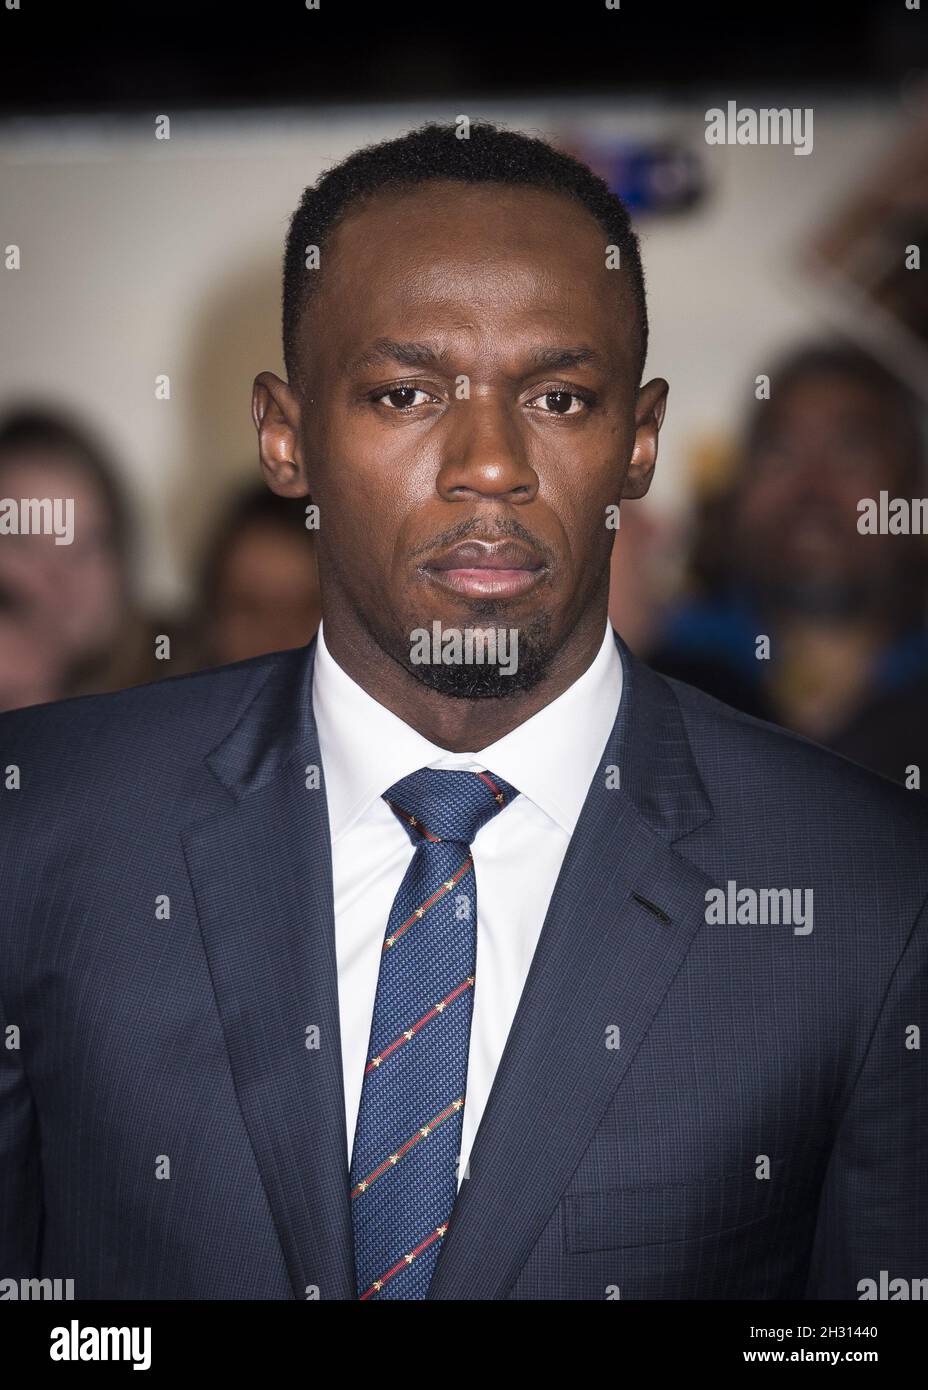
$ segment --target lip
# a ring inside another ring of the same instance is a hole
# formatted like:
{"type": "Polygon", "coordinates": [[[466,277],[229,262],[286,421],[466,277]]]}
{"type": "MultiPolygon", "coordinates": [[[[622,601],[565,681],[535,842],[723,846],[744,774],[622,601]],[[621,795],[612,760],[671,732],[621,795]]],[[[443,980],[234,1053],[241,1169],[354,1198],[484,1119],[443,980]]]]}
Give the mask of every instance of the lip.
{"type": "Polygon", "coordinates": [[[440,587],[466,597],[485,598],[506,598],[518,596],[527,592],[541,582],[546,570],[540,555],[532,548],[518,541],[484,542],[470,540],[460,543],[432,559],[422,568],[430,579],[440,587]]]}
{"type": "Polygon", "coordinates": [[[483,598],[487,597],[500,598],[514,597],[527,592],[539,582],[545,572],[543,568],[530,570],[524,569],[468,568],[438,570],[426,567],[426,574],[438,586],[467,597],[483,598]]]}

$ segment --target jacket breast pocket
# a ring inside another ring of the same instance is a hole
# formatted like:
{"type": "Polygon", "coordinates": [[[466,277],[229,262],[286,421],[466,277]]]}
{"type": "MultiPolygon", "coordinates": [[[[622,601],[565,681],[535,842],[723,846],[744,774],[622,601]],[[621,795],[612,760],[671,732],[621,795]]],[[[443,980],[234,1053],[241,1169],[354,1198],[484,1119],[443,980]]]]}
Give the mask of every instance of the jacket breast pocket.
{"type": "Polygon", "coordinates": [[[565,1195],[564,1202],[564,1228],[566,1248],[571,1253],[693,1241],[756,1225],[780,1213],[783,1187],[774,1177],[761,1181],[748,1172],[701,1180],[631,1186],[565,1195]]]}

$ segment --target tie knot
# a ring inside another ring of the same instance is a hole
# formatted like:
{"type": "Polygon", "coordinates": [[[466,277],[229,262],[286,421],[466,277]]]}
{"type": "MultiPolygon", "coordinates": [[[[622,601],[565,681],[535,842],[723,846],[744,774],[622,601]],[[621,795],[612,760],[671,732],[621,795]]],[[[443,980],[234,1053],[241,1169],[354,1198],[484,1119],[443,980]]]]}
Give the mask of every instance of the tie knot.
{"type": "Polygon", "coordinates": [[[481,827],[519,795],[519,791],[492,772],[423,768],[397,781],[382,795],[405,827],[413,844],[455,841],[470,845],[481,827]]]}

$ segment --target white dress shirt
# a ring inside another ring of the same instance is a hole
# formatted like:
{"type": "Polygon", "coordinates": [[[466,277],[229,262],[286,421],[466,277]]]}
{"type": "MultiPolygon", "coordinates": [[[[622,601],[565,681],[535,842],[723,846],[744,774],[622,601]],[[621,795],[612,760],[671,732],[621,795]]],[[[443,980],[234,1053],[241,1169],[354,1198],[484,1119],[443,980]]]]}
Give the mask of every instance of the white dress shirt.
{"type": "Polygon", "coordinates": [[[325,781],[331,837],[339,1008],[349,1162],[359,1107],[384,935],[392,903],[415,851],[406,831],[382,796],[396,781],[424,767],[494,771],[522,793],[481,828],[472,844],[477,904],[477,956],[459,1175],[459,1186],[525,982],[563,858],[617,714],[622,688],[622,665],[608,620],[601,647],[588,669],[557,698],[493,744],[476,753],[454,753],[432,743],[373,698],[340,667],[328,651],[320,623],[313,677],[313,703],[325,781]]]}

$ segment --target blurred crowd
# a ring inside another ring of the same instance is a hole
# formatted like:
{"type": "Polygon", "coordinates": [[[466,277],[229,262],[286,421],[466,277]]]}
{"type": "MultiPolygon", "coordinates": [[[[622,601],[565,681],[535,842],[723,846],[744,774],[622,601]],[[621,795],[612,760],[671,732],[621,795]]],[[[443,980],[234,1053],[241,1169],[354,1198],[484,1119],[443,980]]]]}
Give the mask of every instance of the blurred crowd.
{"type": "Polygon", "coordinates": [[[137,578],[137,536],[118,468],[86,426],[56,411],[31,407],[13,411],[0,421],[0,499],[73,499],[76,523],[70,544],[58,544],[52,534],[3,534],[0,523],[0,710],[80,695],[110,691],[307,643],[318,628],[320,607],[314,531],[307,529],[304,502],[279,498],[259,483],[232,497],[199,562],[193,603],[183,615],[152,612],[139,598],[137,578]]]}
{"type": "MultiPolygon", "coordinates": [[[[632,648],[659,670],[702,688],[737,709],[789,728],[914,789],[928,765],[928,539],[920,533],[868,534],[859,529],[861,499],[917,499],[926,493],[924,418],[920,401],[907,386],[855,345],[836,341],[800,346],[774,367],[771,399],[755,403],[734,439],[726,467],[694,487],[687,531],[669,530],[646,501],[624,504],[613,558],[610,617],[632,648]]],[[[314,531],[307,528],[303,501],[281,500],[259,484],[232,498],[199,562],[194,601],[182,617],[150,612],[137,592],[135,527],[118,468],[87,427],[52,409],[29,407],[12,410],[0,422],[0,499],[72,497],[79,522],[71,544],[57,545],[51,535],[0,534],[0,709],[111,690],[303,644],[313,637],[321,617],[314,531]],[[158,638],[170,637],[170,660],[159,660],[158,638]]]]}
{"type": "Polygon", "coordinates": [[[810,738],[913,789],[921,790],[922,768],[928,773],[928,536],[903,530],[867,533],[860,503],[902,498],[913,515],[912,502],[926,494],[923,406],[913,392],[858,347],[840,342],[799,346],[773,367],[771,399],[754,403],[733,449],[729,467],[694,499],[683,581],[675,595],[651,621],[643,643],[648,660],[657,670],[699,687],[728,704],[810,738]]]}

